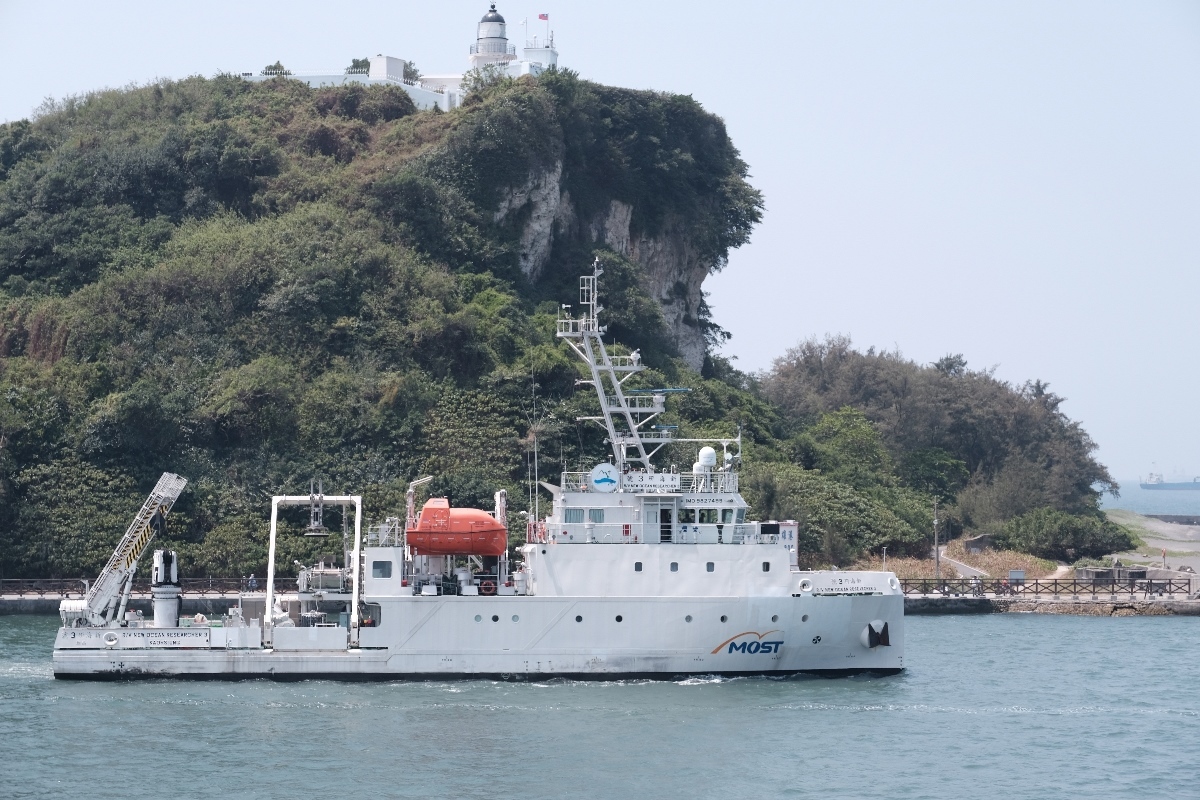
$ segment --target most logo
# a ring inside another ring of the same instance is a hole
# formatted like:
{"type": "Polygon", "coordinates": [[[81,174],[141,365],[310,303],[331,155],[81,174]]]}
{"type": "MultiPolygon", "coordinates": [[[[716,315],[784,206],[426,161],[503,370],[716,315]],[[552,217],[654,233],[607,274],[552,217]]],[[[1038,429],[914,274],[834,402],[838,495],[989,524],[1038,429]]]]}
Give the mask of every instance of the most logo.
{"type": "Polygon", "coordinates": [[[748,631],[740,633],[723,642],[712,650],[712,654],[717,654],[723,650],[730,654],[737,652],[747,654],[772,653],[779,653],[783,640],[764,640],[771,634],[780,632],[776,630],[771,630],[763,633],[748,631]]]}

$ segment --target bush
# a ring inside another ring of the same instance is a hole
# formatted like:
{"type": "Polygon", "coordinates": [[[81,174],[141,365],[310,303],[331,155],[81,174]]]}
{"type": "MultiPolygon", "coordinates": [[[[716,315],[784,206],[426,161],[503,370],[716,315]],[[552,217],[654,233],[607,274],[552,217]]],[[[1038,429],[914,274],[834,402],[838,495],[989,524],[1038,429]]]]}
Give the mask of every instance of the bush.
{"type": "Polygon", "coordinates": [[[1068,514],[1051,508],[1041,508],[1008,521],[995,540],[996,547],[1026,552],[1046,558],[1069,562],[1082,558],[1102,556],[1131,549],[1135,544],[1126,530],[1100,516],[1068,514]]]}

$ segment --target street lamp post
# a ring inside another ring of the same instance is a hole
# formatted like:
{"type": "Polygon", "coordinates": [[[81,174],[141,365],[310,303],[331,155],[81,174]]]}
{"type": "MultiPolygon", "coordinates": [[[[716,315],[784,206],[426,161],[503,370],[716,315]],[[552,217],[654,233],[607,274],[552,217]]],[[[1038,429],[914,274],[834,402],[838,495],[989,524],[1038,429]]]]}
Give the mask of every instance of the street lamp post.
{"type": "Polygon", "coordinates": [[[933,507],[933,520],[934,542],[935,564],[935,579],[940,581],[940,558],[939,535],[937,509],[937,500],[935,496],[933,507]]]}

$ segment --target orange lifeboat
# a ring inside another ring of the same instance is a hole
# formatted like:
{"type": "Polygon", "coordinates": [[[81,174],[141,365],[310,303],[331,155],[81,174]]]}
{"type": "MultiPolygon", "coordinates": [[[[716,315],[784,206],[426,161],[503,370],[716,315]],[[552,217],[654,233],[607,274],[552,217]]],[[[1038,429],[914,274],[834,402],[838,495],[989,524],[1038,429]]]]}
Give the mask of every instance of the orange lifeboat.
{"type": "Polygon", "coordinates": [[[451,508],[446,498],[431,498],[425,504],[415,526],[407,531],[407,543],[417,555],[432,556],[455,555],[472,555],[501,556],[507,549],[508,539],[506,527],[487,512],[471,508],[451,508]]]}

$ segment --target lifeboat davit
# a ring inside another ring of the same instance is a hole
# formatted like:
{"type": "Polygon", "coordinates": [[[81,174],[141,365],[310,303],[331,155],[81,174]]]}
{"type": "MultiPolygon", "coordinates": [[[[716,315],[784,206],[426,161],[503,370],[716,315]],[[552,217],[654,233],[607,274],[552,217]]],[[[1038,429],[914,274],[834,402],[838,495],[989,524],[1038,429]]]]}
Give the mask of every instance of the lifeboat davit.
{"type": "Polygon", "coordinates": [[[406,532],[407,545],[412,548],[417,556],[468,555],[500,556],[507,550],[508,536],[506,527],[487,512],[471,508],[451,508],[446,498],[431,498],[425,504],[415,526],[406,532]]]}

